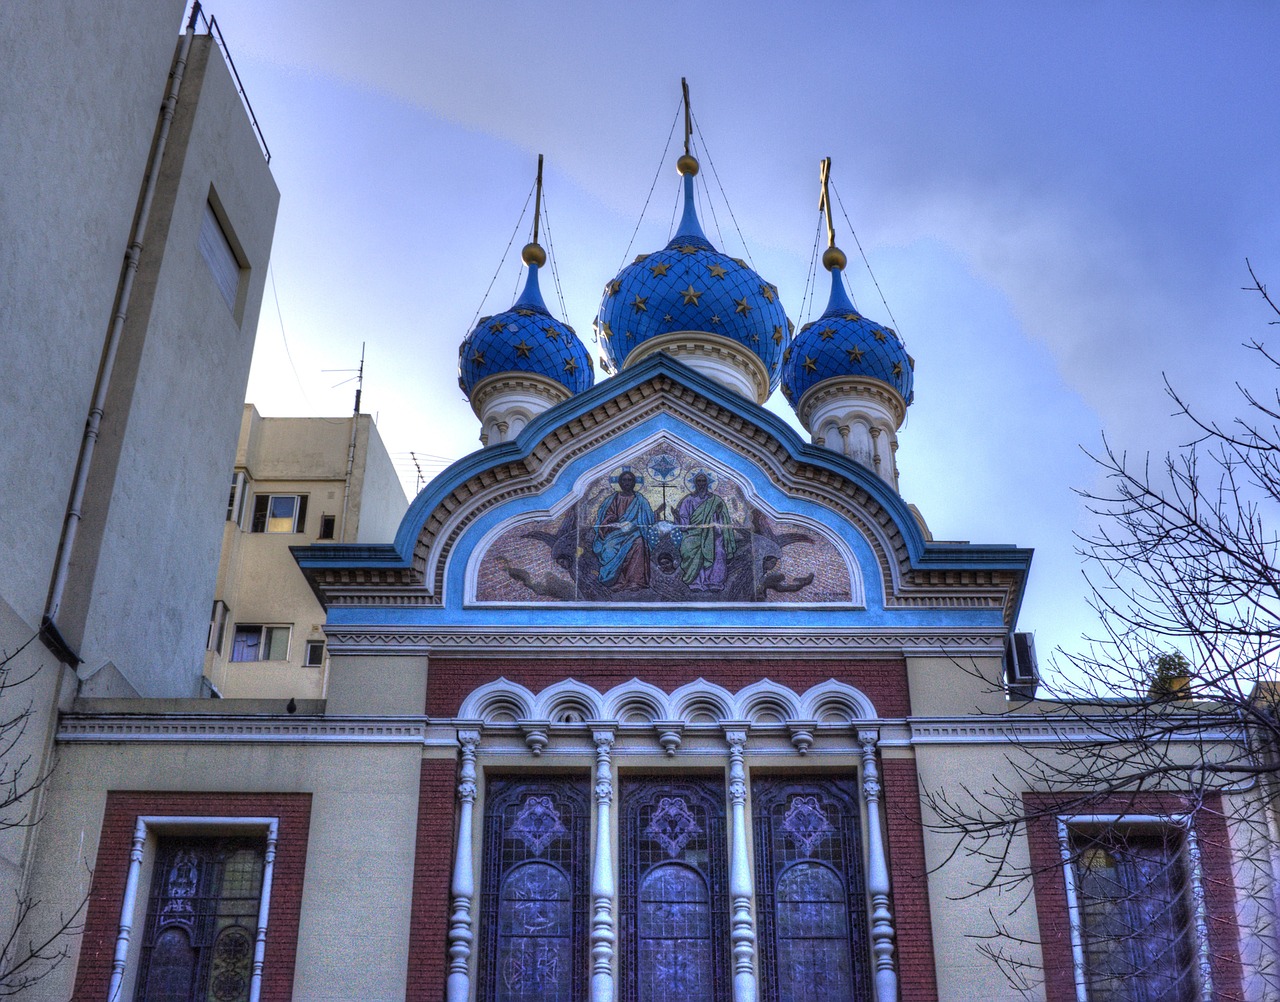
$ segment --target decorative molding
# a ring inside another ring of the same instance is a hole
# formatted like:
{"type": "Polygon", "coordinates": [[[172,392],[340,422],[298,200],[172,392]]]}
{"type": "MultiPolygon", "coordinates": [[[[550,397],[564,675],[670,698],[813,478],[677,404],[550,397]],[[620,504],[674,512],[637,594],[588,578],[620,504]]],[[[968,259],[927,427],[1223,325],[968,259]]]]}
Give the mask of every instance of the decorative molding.
{"type": "MultiPolygon", "coordinates": [[[[1052,715],[1053,704],[1047,704],[1051,711],[1043,715],[1033,715],[1027,712],[960,717],[908,718],[912,744],[1034,744],[1103,743],[1113,745],[1140,739],[1141,735],[1136,727],[1132,735],[1123,734],[1121,717],[1098,715],[1096,725],[1087,717],[1062,718],[1052,715]]],[[[1227,728],[1207,730],[1192,712],[1187,718],[1187,729],[1180,733],[1173,726],[1161,727],[1161,740],[1176,742],[1239,742],[1244,740],[1244,734],[1227,728]]]]}
{"type": "Polygon", "coordinates": [[[221,743],[252,742],[341,743],[426,743],[428,723],[426,717],[330,717],[302,718],[287,716],[283,712],[278,715],[193,714],[189,713],[161,714],[64,714],[59,723],[57,741],[64,743],[117,741],[180,742],[215,741],[221,743]]]}
{"type": "Polygon", "coordinates": [[[633,661],[638,650],[647,658],[689,657],[691,651],[790,661],[796,656],[845,658],[866,655],[1003,656],[1005,631],[1001,627],[963,632],[922,628],[906,631],[888,628],[783,629],[692,627],[674,631],[668,628],[575,630],[558,627],[443,627],[429,630],[421,627],[329,627],[327,634],[331,654],[474,654],[481,657],[494,654],[557,657],[588,650],[595,656],[619,656],[633,661]]]}

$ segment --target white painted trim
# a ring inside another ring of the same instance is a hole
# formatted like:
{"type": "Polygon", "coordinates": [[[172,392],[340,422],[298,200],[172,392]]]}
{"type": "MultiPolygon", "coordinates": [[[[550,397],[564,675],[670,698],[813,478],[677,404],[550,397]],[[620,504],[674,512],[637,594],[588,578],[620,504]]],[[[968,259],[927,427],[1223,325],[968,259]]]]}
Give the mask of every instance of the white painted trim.
{"type": "Polygon", "coordinates": [[[108,1002],[118,1002],[125,975],[141,873],[143,848],[148,837],[168,831],[194,828],[209,832],[265,830],[266,847],[248,1002],[259,1002],[264,961],[271,889],[278,836],[279,817],[140,815],[136,820],[120,920],[107,996],[108,1002]]]}
{"type": "Polygon", "coordinates": [[[1070,827],[1075,826],[1113,827],[1119,825],[1156,829],[1175,826],[1183,830],[1187,869],[1187,889],[1192,899],[1192,932],[1195,938],[1197,979],[1201,1002],[1213,1002],[1212,966],[1208,938],[1208,920],[1199,847],[1192,812],[1170,814],[1119,814],[1107,813],[1062,815],[1057,818],[1058,835],[1064,870],[1073,955],[1073,965],[1078,1002],[1089,1002],[1085,965],[1082,922],[1070,843],[1070,827]]]}

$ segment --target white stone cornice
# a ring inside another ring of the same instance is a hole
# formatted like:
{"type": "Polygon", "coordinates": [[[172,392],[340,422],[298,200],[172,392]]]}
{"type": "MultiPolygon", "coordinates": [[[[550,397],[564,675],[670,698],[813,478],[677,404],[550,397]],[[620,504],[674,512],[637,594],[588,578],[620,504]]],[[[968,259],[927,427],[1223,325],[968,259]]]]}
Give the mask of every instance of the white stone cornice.
{"type": "MultiPolygon", "coordinates": [[[[1146,730],[1150,720],[1135,721],[1131,732],[1127,734],[1121,709],[1114,716],[1068,717],[1053,714],[1052,710],[1044,715],[1027,713],[954,717],[909,718],[907,722],[911,732],[911,744],[1035,744],[1058,745],[1074,743],[1098,743],[1117,744],[1136,739],[1146,730]]],[[[1161,733],[1161,739],[1174,742],[1187,741],[1195,743],[1241,741],[1243,736],[1226,728],[1206,729],[1194,714],[1188,715],[1186,730],[1180,733],[1171,719],[1161,733]]]]}
{"type": "Polygon", "coordinates": [[[1005,633],[999,626],[983,632],[920,628],[911,630],[866,628],[826,629],[819,633],[809,629],[686,628],[676,632],[669,629],[630,629],[568,630],[558,627],[482,628],[470,627],[374,627],[359,629],[330,626],[327,632],[331,654],[440,654],[452,657],[518,654],[527,657],[559,657],[589,650],[593,657],[634,659],[638,650],[648,659],[689,657],[694,652],[714,651],[716,656],[792,660],[798,655],[814,658],[846,658],[852,656],[1002,656],[1005,633]]]}
{"type": "Polygon", "coordinates": [[[63,743],[108,742],[131,742],[321,743],[427,744],[429,723],[425,717],[310,717],[216,714],[66,714],[60,721],[56,740],[63,743]]]}

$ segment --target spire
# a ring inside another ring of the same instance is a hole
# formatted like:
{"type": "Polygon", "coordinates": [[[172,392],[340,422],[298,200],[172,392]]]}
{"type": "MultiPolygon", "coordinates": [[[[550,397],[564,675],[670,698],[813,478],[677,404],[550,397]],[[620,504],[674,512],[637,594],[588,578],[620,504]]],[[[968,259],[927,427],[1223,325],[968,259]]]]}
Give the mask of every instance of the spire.
{"type": "Polygon", "coordinates": [[[539,153],[536,182],[535,209],[533,225],[532,239],[521,251],[522,262],[528,267],[528,274],[524,288],[514,305],[535,308],[545,312],[549,312],[541,295],[538,278],[538,269],[546,263],[547,256],[545,251],[538,242],[543,176],[543,155],[539,153]]]}
{"type": "Polygon", "coordinates": [[[847,264],[847,256],[835,245],[835,234],[830,202],[830,181],[831,157],[826,157],[820,163],[820,212],[824,213],[828,239],[828,248],[823,252],[822,263],[832,274],[832,289],[826,312],[830,313],[836,311],[853,312],[854,308],[845,290],[841,275],[847,264]]]}
{"type": "Polygon", "coordinates": [[[677,162],[678,173],[682,176],[684,201],[683,211],[676,236],[693,237],[709,243],[700,225],[696,212],[694,196],[693,180],[699,170],[699,162],[691,153],[692,119],[688,84],[683,76],[681,81],[685,123],[684,152],[677,162]]]}

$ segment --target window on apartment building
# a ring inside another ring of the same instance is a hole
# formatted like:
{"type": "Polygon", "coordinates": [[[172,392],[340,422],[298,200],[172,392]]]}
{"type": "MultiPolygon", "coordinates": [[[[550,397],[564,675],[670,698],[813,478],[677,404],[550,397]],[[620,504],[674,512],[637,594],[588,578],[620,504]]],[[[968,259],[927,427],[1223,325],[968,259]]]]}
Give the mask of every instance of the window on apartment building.
{"type": "Polygon", "coordinates": [[[324,661],[325,643],[323,640],[309,640],[306,645],[304,665],[308,667],[321,667],[324,661]]]}
{"type": "Polygon", "coordinates": [[[248,1002],[262,893],[265,847],[262,838],[232,837],[161,837],[158,843],[143,934],[134,1002],[248,1002]]]}
{"type": "Polygon", "coordinates": [[[225,629],[229,613],[229,608],[226,603],[221,600],[216,600],[213,604],[207,645],[207,649],[219,654],[223,652],[225,629]]]}
{"type": "Polygon", "coordinates": [[[255,494],[251,531],[257,533],[300,533],[305,531],[305,523],[307,503],[307,495],[291,494],[255,494]]]}
{"type": "Polygon", "coordinates": [[[1186,833],[1179,826],[1107,826],[1096,830],[1084,829],[1068,834],[1076,904],[1075,935],[1083,960],[1083,976],[1089,1002],[1190,1002],[1197,995],[1194,971],[1194,935],[1187,868],[1186,833]]]}
{"type": "Polygon", "coordinates": [[[321,518],[318,539],[323,540],[333,540],[335,537],[336,525],[336,516],[328,514],[324,514],[321,518]]]}
{"type": "Polygon", "coordinates": [[[201,255],[208,267],[216,285],[230,310],[235,312],[241,274],[241,265],[226,231],[211,202],[206,201],[198,239],[198,244],[201,255]]]}
{"type": "Polygon", "coordinates": [[[233,472],[228,500],[226,520],[240,524],[243,512],[246,475],[243,471],[233,472]]]}
{"type": "Polygon", "coordinates": [[[236,624],[232,651],[230,660],[234,662],[273,661],[287,660],[291,627],[253,624],[236,624]]]}
{"type": "Polygon", "coordinates": [[[568,776],[527,779],[496,777],[489,780],[486,792],[484,847],[485,863],[480,905],[481,917],[479,998],[491,1002],[574,1002],[587,996],[585,978],[588,968],[588,885],[586,865],[590,814],[586,782],[568,776]]]}

